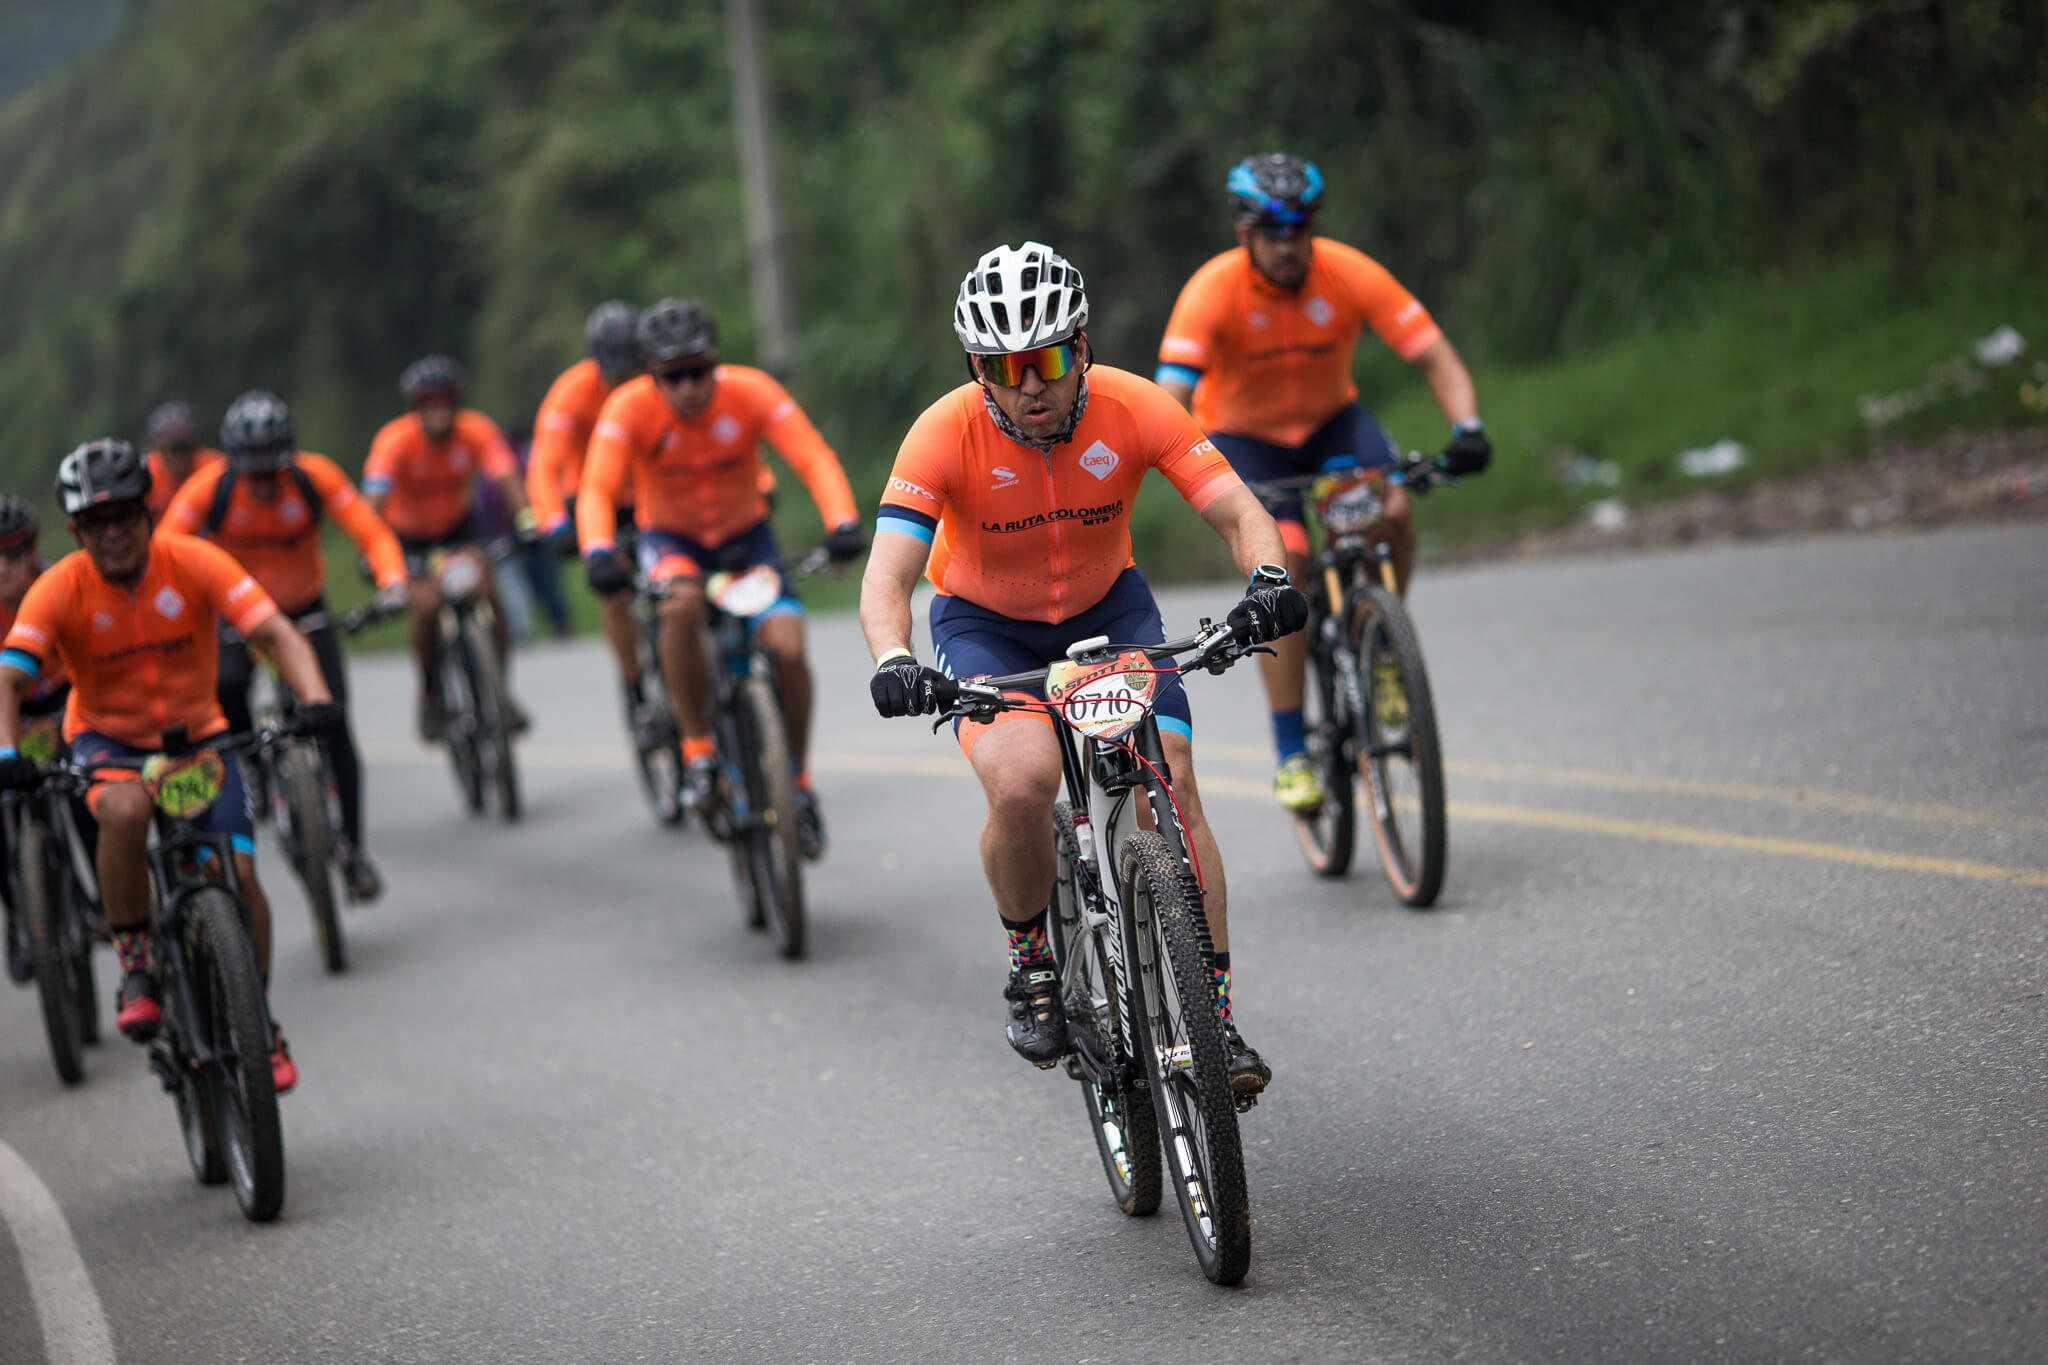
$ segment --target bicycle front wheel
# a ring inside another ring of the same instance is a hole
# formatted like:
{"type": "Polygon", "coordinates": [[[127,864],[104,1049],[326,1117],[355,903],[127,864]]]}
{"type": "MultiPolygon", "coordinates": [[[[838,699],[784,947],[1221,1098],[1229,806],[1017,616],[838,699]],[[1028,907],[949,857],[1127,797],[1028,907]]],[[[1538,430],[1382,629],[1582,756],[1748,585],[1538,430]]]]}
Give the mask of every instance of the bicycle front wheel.
{"type": "Polygon", "coordinates": [[[243,1216],[256,1223],[274,1220],[282,1205],[285,1189],[284,1151],[270,1061],[273,1041],[260,978],[240,906],[224,888],[206,887],[191,892],[187,910],[194,931],[188,952],[209,1039],[216,1056],[208,1075],[222,1154],[243,1216]]]}
{"type": "Polygon", "coordinates": [[[57,860],[58,852],[46,826],[36,818],[25,818],[19,824],[19,846],[16,853],[23,913],[30,940],[35,977],[49,1046],[57,1074],[66,1086],[78,1084],[84,1077],[84,1033],[74,953],[57,860]]]}
{"type": "Polygon", "coordinates": [[[502,665],[486,622],[474,614],[465,620],[464,633],[478,707],[478,750],[501,818],[510,823],[521,816],[521,798],[502,665]]]}
{"type": "Polygon", "coordinates": [[[1446,803],[1440,744],[1429,682],[1418,637],[1400,598],[1380,585],[1363,581],[1355,590],[1350,604],[1351,638],[1366,688],[1357,761],[1367,786],[1375,839],[1385,877],[1397,897],[1413,909],[1432,907],[1442,887],[1447,857],[1446,803]]]}
{"type": "MultiPolygon", "coordinates": [[[[1296,836],[1310,869],[1321,877],[1336,878],[1346,875],[1352,863],[1356,840],[1356,771],[1351,753],[1355,745],[1354,719],[1348,699],[1364,695],[1356,678],[1356,663],[1341,656],[1320,638],[1310,641],[1308,685],[1305,694],[1307,752],[1321,779],[1326,795],[1317,810],[1296,815],[1296,836]]],[[[1313,631],[1325,624],[1319,621],[1310,627],[1313,631]]]]}
{"type": "Polygon", "coordinates": [[[625,707],[625,725],[635,753],[636,768],[643,794],[658,822],[666,827],[683,824],[687,811],[682,795],[683,773],[678,737],[658,662],[651,623],[639,630],[637,648],[646,699],[641,705],[658,712],[663,723],[644,736],[630,701],[625,707]]]}
{"type": "Polygon", "coordinates": [[[282,803],[280,813],[290,824],[291,836],[287,841],[293,855],[294,869],[306,892],[318,950],[327,973],[344,973],[348,965],[346,945],[335,894],[332,861],[333,833],[328,818],[325,786],[319,754],[310,743],[297,746],[286,761],[276,765],[282,803]]]}
{"type": "Polygon", "coordinates": [[[802,867],[795,800],[795,783],[790,761],[787,735],[777,694],[765,679],[753,676],[742,683],[736,698],[743,746],[737,757],[746,784],[748,817],[743,833],[753,861],[753,884],[770,931],[783,957],[794,959],[804,954],[806,927],[802,867]]]}
{"type": "Polygon", "coordinates": [[[1213,976],[1201,944],[1197,919],[1202,909],[1181,874],[1181,864],[1156,831],[1130,834],[1118,851],[1118,886],[1126,920],[1126,941],[1135,947],[1143,999],[1138,1017],[1143,1054],[1152,1089],[1152,1101],[1176,1195],[1199,1265],[1207,1278],[1225,1286],[1240,1282],[1250,1267],[1250,1213],[1235,1102],[1228,1081],[1222,1026],[1213,976]]]}
{"type": "Polygon", "coordinates": [[[1054,837],[1057,860],[1053,913],[1049,920],[1055,956],[1059,963],[1069,1025],[1090,1068],[1106,1074],[1093,1078],[1077,1064],[1069,1067],[1080,1083],[1098,1153],[1115,1202],[1124,1213],[1139,1216],[1156,1213],[1163,1193],[1157,1124],[1149,1095],[1137,1087],[1138,1069],[1123,1043],[1123,1025],[1131,1005],[1127,985],[1103,939],[1102,931],[1088,925],[1087,910],[1099,907],[1099,896],[1082,866],[1071,807],[1063,800],[1054,807],[1054,837]]]}
{"type": "Polygon", "coordinates": [[[471,647],[466,633],[444,632],[442,644],[442,691],[444,706],[444,739],[465,810],[475,816],[484,810],[486,781],[479,744],[479,709],[473,681],[474,671],[467,658],[471,647]]]}

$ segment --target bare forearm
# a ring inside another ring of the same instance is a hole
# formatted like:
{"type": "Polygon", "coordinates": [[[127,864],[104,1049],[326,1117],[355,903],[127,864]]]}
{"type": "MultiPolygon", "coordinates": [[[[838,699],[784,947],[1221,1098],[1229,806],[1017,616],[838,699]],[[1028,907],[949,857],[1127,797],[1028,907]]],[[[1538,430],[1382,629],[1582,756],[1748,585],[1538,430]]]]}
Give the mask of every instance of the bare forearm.
{"type": "Polygon", "coordinates": [[[1423,373],[1446,420],[1453,425],[1478,416],[1476,390],[1468,369],[1448,339],[1439,339],[1417,357],[1415,364],[1423,373]]]}
{"type": "Polygon", "coordinates": [[[18,744],[20,707],[35,682],[28,675],[10,667],[0,665],[0,747],[14,747],[18,744]]]}
{"type": "Polygon", "coordinates": [[[311,644],[280,614],[272,618],[252,633],[251,641],[274,661],[278,671],[300,702],[307,704],[330,702],[332,697],[311,644]]]}
{"type": "Polygon", "coordinates": [[[1285,565],[1286,550],[1276,523],[1249,488],[1237,487],[1217,498],[1202,514],[1229,547],[1238,567],[1248,578],[1257,567],[1264,564],[1285,565]]]}
{"type": "Polygon", "coordinates": [[[877,659],[894,650],[912,648],[912,627],[911,586],[891,576],[878,576],[871,566],[864,579],[860,607],[860,623],[872,658],[877,659]]]}

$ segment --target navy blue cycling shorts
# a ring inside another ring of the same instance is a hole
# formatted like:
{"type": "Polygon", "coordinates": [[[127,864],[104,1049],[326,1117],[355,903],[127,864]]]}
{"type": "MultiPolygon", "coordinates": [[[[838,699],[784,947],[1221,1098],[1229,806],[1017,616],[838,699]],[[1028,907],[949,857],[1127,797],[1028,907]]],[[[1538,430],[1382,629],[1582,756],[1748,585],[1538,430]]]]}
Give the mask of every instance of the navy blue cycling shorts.
{"type": "MultiPolygon", "coordinates": [[[[221,753],[224,775],[220,794],[208,811],[202,827],[210,833],[228,836],[233,850],[255,856],[254,804],[235,753],[221,753]]],[[[71,742],[71,756],[78,765],[90,771],[96,762],[109,758],[134,758],[154,752],[90,730],[78,733],[71,742]]],[[[110,770],[106,775],[109,780],[132,780],[138,775],[132,771],[110,770]]],[[[97,816],[96,798],[104,783],[96,783],[88,794],[88,803],[97,816]]],[[[195,748],[205,748],[205,741],[195,741],[195,748]]]]}
{"type": "MultiPolygon", "coordinates": [[[[639,533],[637,552],[641,573],[649,577],[681,576],[699,579],[722,570],[742,569],[781,560],[782,554],[769,522],[764,520],[751,529],[715,546],[657,528],[643,528],[639,533]]],[[[778,568],[782,595],[756,619],[782,615],[803,616],[803,608],[788,573],[778,568]]]]}
{"type": "MultiPolygon", "coordinates": [[[[1397,465],[1399,456],[1385,430],[1360,403],[1353,401],[1340,410],[1298,446],[1288,447],[1250,437],[1219,431],[1208,434],[1238,475],[1248,483],[1314,474],[1331,462],[1349,456],[1362,471],[1397,465]]],[[[1303,491],[1292,490],[1269,503],[1277,522],[1305,526],[1303,491]]],[[[1304,531],[1301,544],[1307,545],[1304,531]]]]}
{"type": "MultiPolygon", "coordinates": [[[[951,677],[961,679],[1012,674],[1040,668],[1064,658],[1069,644],[1100,635],[1117,645],[1157,645],[1167,638],[1158,606],[1141,571],[1133,566],[1125,568],[1099,603],[1058,625],[1006,617],[957,596],[939,594],[930,611],[930,625],[938,668],[951,677]]],[[[1176,677],[1163,687],[1154,711],[1161,729],[1192,739],[1191,715],[1182,681],[1176,677]]],[[[1029,689],[1042,698],[1043,689],[1029,689]]]]}

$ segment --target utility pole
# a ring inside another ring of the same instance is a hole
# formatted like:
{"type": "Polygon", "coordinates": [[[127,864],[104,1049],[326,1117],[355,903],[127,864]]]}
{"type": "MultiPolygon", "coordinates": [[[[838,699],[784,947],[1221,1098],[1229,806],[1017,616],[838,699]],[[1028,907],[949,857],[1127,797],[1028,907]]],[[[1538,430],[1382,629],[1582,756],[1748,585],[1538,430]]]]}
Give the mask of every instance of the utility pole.
{"type": "Polygon", "coordinates": [[[773,156],[773,129],[767,89],[760,63],[754,0],[727,0],[727,17],[732,65],[735,121],[744,198],[752,299],[762,367],[786,379],[796,363],[795,330],[773,156]]]}

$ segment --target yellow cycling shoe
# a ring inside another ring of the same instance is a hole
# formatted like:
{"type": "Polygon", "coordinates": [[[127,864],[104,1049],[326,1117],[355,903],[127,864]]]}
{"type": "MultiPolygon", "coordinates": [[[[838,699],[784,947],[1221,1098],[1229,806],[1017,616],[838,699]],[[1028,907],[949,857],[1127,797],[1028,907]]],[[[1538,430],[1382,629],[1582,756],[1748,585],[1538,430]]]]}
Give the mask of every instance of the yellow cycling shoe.
{"type": "Polygon", "coordinates": [[[1274,784],[1276,796],[1282,806],[1292,812],[1303,814],[1313,812],[1324,802],[1325,792],[1320,776],[1307,754],[1297,753],[1283,760],[1278,766],[1274,784]]]}

